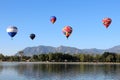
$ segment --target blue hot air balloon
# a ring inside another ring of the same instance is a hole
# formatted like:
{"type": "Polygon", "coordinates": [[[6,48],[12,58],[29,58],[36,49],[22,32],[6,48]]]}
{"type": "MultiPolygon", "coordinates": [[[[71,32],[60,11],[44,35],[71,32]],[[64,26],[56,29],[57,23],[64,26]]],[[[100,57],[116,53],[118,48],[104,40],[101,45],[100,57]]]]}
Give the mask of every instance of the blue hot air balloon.
{"type": "Polygon", "coordinates": [[[7,28],[7,32],[12,39],[16,34],[17,34],[18,30],[16,26],[10,26],[7,28]]]}
{"type": "Polygon", "coordinates": [[[33,34],[30,34],[30,38],[33,40],[35,38],[35,34],[31,33],[33,34]]]}

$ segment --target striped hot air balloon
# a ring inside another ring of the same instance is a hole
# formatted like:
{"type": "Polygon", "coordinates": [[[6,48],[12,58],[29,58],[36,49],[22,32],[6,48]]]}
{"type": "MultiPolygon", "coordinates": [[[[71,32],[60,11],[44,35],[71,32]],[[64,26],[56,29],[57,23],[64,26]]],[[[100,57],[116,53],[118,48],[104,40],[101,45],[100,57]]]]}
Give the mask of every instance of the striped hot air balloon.
{"type": "Polygon", "coordinates": [[[17,34],[18,30],[16,26],[10,26],[7,28],[7,32],[12,39],[16,34],[17,34]]]}
{"type": "Polygon", "coordinates": [[[62,30],[62,31],[66,37],[67,38],[71,35],[72,31],[72,27],[70,26],[65,26],[62,30]]]}

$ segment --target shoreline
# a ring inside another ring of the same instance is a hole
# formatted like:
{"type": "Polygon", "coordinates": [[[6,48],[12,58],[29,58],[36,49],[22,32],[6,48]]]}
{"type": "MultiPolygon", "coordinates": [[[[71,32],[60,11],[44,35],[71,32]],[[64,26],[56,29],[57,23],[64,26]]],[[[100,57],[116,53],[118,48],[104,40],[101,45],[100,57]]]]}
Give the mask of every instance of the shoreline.
{"type": "Polygon", "coordinates": [[[32,64],[94,64],[92,65],[97,64],[120,64],[120,62],[3,62],[5,61],[1,62],[0,63],[18,63],[27,64],[25,63],[32,64]]]}

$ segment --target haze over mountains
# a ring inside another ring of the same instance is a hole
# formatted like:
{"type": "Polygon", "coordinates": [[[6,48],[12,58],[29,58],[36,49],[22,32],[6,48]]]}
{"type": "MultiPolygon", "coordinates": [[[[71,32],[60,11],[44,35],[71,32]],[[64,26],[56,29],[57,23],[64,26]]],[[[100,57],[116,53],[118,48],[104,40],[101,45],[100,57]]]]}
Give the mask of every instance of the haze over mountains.
{"type": "MultiPolygon", "coordinates": [[[[105,49],[98,49],[94,48],[90,49],[79,49],[74,47],[62,46],[57,47],[47,46],[39,45],[41,46],[33,47],[28,47],[22,50],[23,51],[25,56],[31,56],[35,54],[38,55],[39,54],[46,53],[44,54],[51,53],[59,52],[73,54],[79,53],[90,54],[101,54],[105,52],[105,51],[110,52],[120,53],[120,45],[112,47],[113,48],[105,49]]],[[[18,56],[18,53],[17,54],[18,56]]]]}

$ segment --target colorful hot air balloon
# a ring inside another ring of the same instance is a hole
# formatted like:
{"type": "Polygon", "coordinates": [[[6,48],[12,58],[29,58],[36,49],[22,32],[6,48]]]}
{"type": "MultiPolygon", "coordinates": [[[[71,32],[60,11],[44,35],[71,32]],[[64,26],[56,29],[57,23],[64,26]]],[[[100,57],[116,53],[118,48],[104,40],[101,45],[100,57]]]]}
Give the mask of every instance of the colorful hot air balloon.
{"type": "Polygon", "coordinates": [[[10,26],[7,28],[7,32],[12,39],[16,34],[17,34],[18,30],[16,26],[10,26]]]}
{"type": "Polygon", "coordinates": [[[71,35],[72,31],[72,27],[70,26],[65,26],[62,30],[62,31],[66,37],[67,38],[71,35]]]}
{"type": "Polygon", "coordinates": [[[55,16],[51,16],[50,20],[52,23],[53,24],[54,24],[57,18],[55,16]]]}
{"type": "Polygon", "coordinates": [[[33,34],[30,34],[30,38],[33,40],[35,38],[35,34],[31,33],[33,34]]]}
{"type": "Polygon", "coordinates": [[[107,28],[108,28],[112,21],[112,19],[110,18],[104,18],[102,21],[103,25],[107,28]]]}

